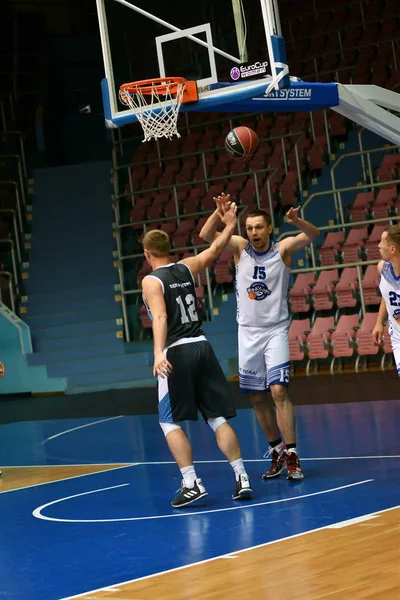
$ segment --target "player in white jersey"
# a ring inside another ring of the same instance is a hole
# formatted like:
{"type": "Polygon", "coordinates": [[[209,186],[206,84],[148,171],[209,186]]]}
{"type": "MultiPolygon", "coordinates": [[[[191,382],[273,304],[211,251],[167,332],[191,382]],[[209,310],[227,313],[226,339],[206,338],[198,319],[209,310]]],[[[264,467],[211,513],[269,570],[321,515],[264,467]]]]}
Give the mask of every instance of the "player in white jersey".
{"type": "Polygon", "coordinates": [[[372,334],[374,340],[379,346],[382,342],[382,338],[384,327],[384,323],[388,318],[389,324],[389,330],[398,374],[400,375],[400,225],[391,225],[382,234],[379,245],[380,253],[382,258],[377,267],[378,271],[381,276],[379,287],[382,295],[382,298],[376,324],[372,334]]]}
{"type": "MultiPolygon", "coordinates": [[[[314,225],[298,217],[298,209],[291,208],[286,215],[288,223],[296,225],[302,233],[276,243],[271,241],[272,226],[269,215],[264,211],[258,210],[248,215],[246,221],[246,231],[248,239],[234,235],[227,246],[233,253],[236,269],[236,282],[240,389],[242,393],[248,393],[258,421],[269,443],[269,452],[272,458],[270,469],[262,475],[265,480],[279,475],[283,468],[287,467],[287,480],[301,480],[304,476],[297,453],[294,409],[288,397],[290,357],[288,336],[289,316],[287,301],[288,286],[293,254],[306,246],[318,237],[319,231],[314,225]],[[269,401],[267,392],[271,392],[276,411],[269,401]]],[[[216,198],[217,208],[202,228],[200,236],[210,243],[219,235],[217,230],[221,217],[230,205],[230,196],[222,194],[216,198]]]]}

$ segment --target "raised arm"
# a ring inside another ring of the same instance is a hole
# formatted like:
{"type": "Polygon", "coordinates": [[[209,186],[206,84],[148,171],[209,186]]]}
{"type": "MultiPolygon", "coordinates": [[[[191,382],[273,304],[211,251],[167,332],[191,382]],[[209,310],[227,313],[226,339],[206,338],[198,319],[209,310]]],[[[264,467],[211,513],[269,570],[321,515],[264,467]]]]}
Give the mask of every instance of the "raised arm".
{"type": "Polygon", "coordinates": [[[222,217],[225,227],[223,231],[217,235],[209,248],[195,256],[187,258],[181,261],[189,267],[194,277],[201,271],[208,267],[217,259],[220,254],[227,246],[231,238],[236,225],[236,219],[237,207],[235,203],[231,203],[229,209],[222,217]]]}
{"type": "MultiPolygon", "coordinates": [[[[210,216],[200,231],[199,236],[210,244],[222,233],[216,231],[221,224],[225,210],[229,209],[231,204],[230,195],[228,194],[221,193],[221,195],[214,198],[217,206],[216,210],[210,216]]],[[[234,254],[239,255],[247,243],[246,239],[237,235],[233,235],[225,248],[229,250],[234,254]]]]}
{"type": "Polygon", "coordinates": [[[285,239],[279,242],[279,248],[281,255],[285,254],[289,256],[302,249],[319,237],[320,232],[318,228],[308,221],[305,220],[298,217],[298,212],[300,207],[296,208],[290,208],[286,214],[287,222],[294,225],[300,229],[301,233],[296,236],[285,239]]]}

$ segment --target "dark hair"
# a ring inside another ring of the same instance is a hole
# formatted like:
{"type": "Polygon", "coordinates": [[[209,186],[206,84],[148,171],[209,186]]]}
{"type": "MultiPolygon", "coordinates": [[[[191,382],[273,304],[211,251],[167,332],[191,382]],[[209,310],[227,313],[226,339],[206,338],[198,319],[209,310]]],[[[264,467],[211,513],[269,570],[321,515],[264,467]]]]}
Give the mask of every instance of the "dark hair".
{"type": "Polygon", "coordinates": [[[257,209],[246,215],[246,222],[248,218],[256,217],[260,216],[264,218],[265,221],[268,226],[271,225],[271,218],[269,214],[265,211],[261,209],[257,209]]]}

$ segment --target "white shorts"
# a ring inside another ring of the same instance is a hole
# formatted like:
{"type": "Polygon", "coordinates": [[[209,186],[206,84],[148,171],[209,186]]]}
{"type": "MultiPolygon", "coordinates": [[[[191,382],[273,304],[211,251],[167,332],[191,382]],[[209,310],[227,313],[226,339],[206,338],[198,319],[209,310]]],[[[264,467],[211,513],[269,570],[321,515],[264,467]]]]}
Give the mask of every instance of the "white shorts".
{"type": "Polygon", "coordinates": [[[394,344],[393,346],[393,338],[392,341],[392,345],[393,353],[396,365],[398,375],[400,376],[400,344],[395,346],[394,344]]]}
{"type": "Polygon", "coordinates": [[[238,330],[239,370],[239,381],[241,393],[269,390],[271,385],[280,385],[288,387],[289,383],[290,355],[287,327],[271,330],[260,327],[247,327],[239,325],[238,330]]]}

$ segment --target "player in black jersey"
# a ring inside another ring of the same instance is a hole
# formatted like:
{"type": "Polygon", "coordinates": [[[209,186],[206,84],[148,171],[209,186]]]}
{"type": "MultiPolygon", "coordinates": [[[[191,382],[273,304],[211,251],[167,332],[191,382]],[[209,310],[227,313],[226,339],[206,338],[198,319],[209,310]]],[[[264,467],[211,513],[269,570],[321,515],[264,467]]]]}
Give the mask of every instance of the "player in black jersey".
{"type": "Polygon", "coordinates": [[[211,346],[204,336],[196,308],[195,277],[215,260],[230,240],[236,225],[236,204],[224,216],[225,229],[209,248],[195,256],[173,263],[170,258],[170,239],[164,231],[152,230],[145,235],[143,242],[146,259],[154,271],[142,280],[143,298],[153,321],[154,353],[154,376],[158,375],[159,420],[171,452],[179,467],[183,478],[181,490],[171,503],[173,507],[180,508],[207,495],[205,488],[195,472],[191,445],[179,423],[186,420],[198,420],[198,410],[213,430],[219,447],[230,463],[235,473],[236,483],[233,499],[238,500],[251,498],[252,492],[250,482],[244,467],[239,443],[235,433],[226,420],[236,415],[226,379],[211,346]]]}

